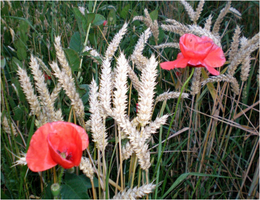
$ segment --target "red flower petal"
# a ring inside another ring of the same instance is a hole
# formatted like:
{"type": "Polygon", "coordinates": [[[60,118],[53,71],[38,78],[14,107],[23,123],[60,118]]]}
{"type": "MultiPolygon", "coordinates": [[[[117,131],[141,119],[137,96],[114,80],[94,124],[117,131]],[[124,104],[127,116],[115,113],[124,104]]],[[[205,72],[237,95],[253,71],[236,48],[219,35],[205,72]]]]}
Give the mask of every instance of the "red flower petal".
{"type": "Polygon", "coordinates": [[[64,123],[63,125],[59,127],[59,131],[57,131],[53,132],[48,135],[48,141],[50,152],[52,159],[64,168],[70,168],[74,166],[78,166],[80,163],[81,158],[82,154],[82,141],[80,136],[77,130],[72,126],[68,123],[64,123]]]}
{"type": "Polygon", "coordinates": [[[82,151],[86,149],[87,148],[89,144],[89,140],[88,135],[85,130],[81,127],[75,124],[71,123],[69,124],[74,127],[78,132],[81,138],[82,142],[82,151]]]}
{"type": "MultiPolygon", "coordinates": [[[[207,55],[210,50],[214,44],[210,38],[206,37],[205,36],[201,38],[192,34],[184,34],[180,39],[180,47],[181,51],[185,58],[192,59],[203,60],[207,55]],[[211,40],[206,40],[209,39],[211,40]]],[[[192,63],[189,64],[195,65],[193,61],[192,63]]]]}
{"type": "Polygon", "coordinates": [[[174,68],[185,68],[187,66],[188,60],[189,59],[185,59],[183,55],[181,54],[183,53],[179,53],[176,60],[174,61],[172,61],[160,63],[161,68],[166,70],[170,70],[174,68]]]}
{"type": "Polygon", "coordinates": [[[220,72],[209,66],[205,65],[204,64],[205,67],[211,74],[216,76],[220,74],[220,72]]]}
{"type": "Polygon", "coordinates": [[[26,161],[28,166],[31,171],[37,172],[44,171],[53,167],[58,164],[52,159],[52,158],[50,154],[47,140],[47,136],[52,130],[51,123],[47,123],[39,128],[34,134],[31,139],[29,148],[26,155],[26,161]]]}
{"type": "Polygon", "coordinates": [[[58,164],[59,164],[65,168],[70,168],[74,166],[79,166],[83,150],[86,149],[89,143],[88,136],[84,129],[72,123],[66,122],[51,122],[53,123],[48,123],[39,128],[32,137],[29,148],[27,152],[26,160],[29,168],[35,172],[44,171],[53,167],[58,164]],[[62,152],[65,156],[65,159],[61,157],[62,152]]]}
{"type": "Polygon", "coordinates": [[[209,52],[207,56],[203,61],[206,65],[214,68],[223,66],[226,61],[224,54],[221,48],[216,45],[214,45],[214,46],[210,52],[209,52]]]}

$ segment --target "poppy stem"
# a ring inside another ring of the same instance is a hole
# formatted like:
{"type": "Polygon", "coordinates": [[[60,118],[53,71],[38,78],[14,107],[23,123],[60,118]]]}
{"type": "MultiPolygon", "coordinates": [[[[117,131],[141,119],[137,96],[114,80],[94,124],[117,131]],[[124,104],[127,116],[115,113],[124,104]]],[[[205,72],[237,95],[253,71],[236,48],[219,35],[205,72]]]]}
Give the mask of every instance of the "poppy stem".
{"type": "Polygon", "coordinates": [[[64,169],[65,168],[61,167],[61,171],[60,171],[58,179],[58,182],[61,186],[62,178],[62,177],[64,173],[64,169]]]}

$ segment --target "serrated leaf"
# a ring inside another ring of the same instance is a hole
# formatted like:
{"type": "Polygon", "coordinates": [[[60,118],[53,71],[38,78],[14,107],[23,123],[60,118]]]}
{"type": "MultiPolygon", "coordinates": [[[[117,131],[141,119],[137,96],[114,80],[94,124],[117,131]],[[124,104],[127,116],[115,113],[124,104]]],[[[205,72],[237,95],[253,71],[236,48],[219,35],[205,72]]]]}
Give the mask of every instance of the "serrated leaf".
{"type": "Polygon", "coordinates": [[[130,4],[127,4],[122,10],[120,14],[120,18],[121,17],[125,20],[128,14],[129,8],[130,10],[130,4]]]}
{"type": "Polygon", "coordinates": [[[72,49],[79,53],[82,51],[83,47],[81,40],[80,34],[79,32],[75,32],[71,38],[69,46],[71,50],[72,49]]]}
{"type": "Polygon", "coordinates": [[[75,50],[71,49],[65,49],[64,51],[68,60],[70,66],[72,71],[75,72],[73,71],[77,71],[79,70],[80,62],[80,58],[78,54],[75,50]]]}
{"type": "Polygon", "coordinates": [[[87,191],[90,187],[91,189],[91,183],[89,179],[85,175],[81,175],[79,176],[75,174],[73,174],[65,173],[64,184],[62,184],[61,194],[62,198],[67,199],[85,199],[89,198],[87,191]]]}

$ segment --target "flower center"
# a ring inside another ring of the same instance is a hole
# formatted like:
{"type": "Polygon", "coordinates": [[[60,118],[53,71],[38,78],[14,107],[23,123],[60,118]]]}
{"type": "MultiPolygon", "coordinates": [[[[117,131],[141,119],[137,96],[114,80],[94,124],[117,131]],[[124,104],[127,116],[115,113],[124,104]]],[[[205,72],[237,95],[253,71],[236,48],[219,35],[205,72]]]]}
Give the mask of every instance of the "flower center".
{"type": "Polygon", "coordinates": [[[71,160],[72,156],[71,151],[69,154],[66,149],[64,152],[60,152],[58,149],[57,151],[61,156],[63,158],[67,160],[71,160]]]}

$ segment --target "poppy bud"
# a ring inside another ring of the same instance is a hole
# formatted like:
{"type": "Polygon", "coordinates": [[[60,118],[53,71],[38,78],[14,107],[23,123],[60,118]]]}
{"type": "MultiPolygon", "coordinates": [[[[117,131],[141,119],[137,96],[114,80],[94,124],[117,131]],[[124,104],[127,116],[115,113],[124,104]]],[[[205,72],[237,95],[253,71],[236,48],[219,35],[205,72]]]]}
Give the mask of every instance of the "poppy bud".
{"type": "Polygon", "coordinates": [[[59,184],[57,183],[55,183],[51,185],[51,191],[54,197],[56,197],[60,194],[61,188],[59,184]]]}

